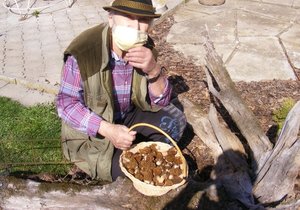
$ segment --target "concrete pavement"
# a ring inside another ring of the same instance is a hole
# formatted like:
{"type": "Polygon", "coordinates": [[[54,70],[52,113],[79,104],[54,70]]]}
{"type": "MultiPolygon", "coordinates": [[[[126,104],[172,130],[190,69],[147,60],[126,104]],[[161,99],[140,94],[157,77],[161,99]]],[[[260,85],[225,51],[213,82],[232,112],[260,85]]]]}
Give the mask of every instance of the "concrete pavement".
{"type": "MultiPolygon", "coordinates": [[[[181,52],[188,58],[192,56],[196,64],[203,64],[204,52],[202,45],[204,40],[202,34],[206,26],[218,52],[222,56],[226,66],[233,80],[254,81],[278,79],[297,79],[295,72],[300,70],[300,0],[289,0],[285,1],[273,0],[227,0],[225,4],[220,6],[206,6],[199,4],[197,0],[167,0],[168,12],[174,13],[175,21],[167,38],[168,42],[177,50],[181,52]]],[[[37,103],[53,102],[59,86],[62,61],[62,52],[72,39],[82,31],[106,20],[107,12],[103,10],[102,6],[107,5],[111,0],[96,1],[92,0],[80,0],[73,2],[66,0],[38,1],[28,10],[27,0],[19,3],[17,7],[13,0],[5,0],[11,4],[0,5],[0,65],[0,96],[5,96],[19,101],[25,105],[33,105],[37,103]]]]}
{"type": "Polygon", "coordinates": [[[17,6],[14,0],[7,0],[11,5],[1,5],[0,10],[0,48],[2,52],[0,54],[0,95],[8,97],[17,100],[26,105],[33,105],[37,103],[53,102],[60,82],[60,75],[62,64],[62,53],[71,40],[78,34],[85,29],[102,22],[106,19],[106,12],[101,8],[105,5],[109,4],[109,0],[96,1],[90,0],[80,0],[73,2],[57,0],[49,1],[38,1],[28,10],[28,2],[33,2],[29,0],[20,1],[17,6]],[[5,6],[12,9],[5,8],[5,6]]]}
{"type": "Polygon", "coordinates": [[[238,81],[242,80],[247,82],[277,79],[287,80],[291,79],[293,80],[297,79],[295,72],[300,70],[300,0],[289,1],[267,0],[257,1],[235,0],[226,0],[225,4],[220,6],[204,6],[198,3],[198,0],[191,0],[186,4],[174,13],[175,22],[166,40],[173,45],[175,50],[182,52],[187,56],[192,56],[197,64],[203,64],[205,52],[202,45],[204,41],[203,33],[206,25],[211,38],[219,55],[221,55],[231,77],[234,81],[238,81]]]}

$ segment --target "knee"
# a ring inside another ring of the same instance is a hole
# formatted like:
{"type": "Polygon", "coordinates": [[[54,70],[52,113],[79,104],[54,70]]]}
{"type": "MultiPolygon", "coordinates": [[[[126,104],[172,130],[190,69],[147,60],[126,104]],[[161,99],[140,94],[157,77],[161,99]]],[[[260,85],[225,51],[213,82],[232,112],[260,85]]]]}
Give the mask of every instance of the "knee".
{"type": "Polygon", "coordinates": [[[162,120],[163,123],[166,123],[168,129],[167,129],[170,136],[177,142],[180,140],[183,135],[185,129],[187,125],[187,121],[186,117],[182,111],[176,107],[174,106],[170,114],[169,119],[162,120]]]}
{"type": "Polygon", "coordinates": [[[178,111],[181,113],[179,118],[178,121],[179,121],[178,124],[178,128],[179,132],[178,136],[176,140],[178,142],[181,138],[182,137],[187,125],[187,120],[185,114],[180,110],[178,111]]]}

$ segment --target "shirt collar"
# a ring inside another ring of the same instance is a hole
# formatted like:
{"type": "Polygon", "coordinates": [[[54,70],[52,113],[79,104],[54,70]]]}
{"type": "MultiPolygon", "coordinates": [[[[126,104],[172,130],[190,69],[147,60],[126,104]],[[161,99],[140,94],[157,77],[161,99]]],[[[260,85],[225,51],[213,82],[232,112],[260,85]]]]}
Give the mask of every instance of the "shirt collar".
{"type": "Polygon", "coordinates": [[[127,63],[124,59],[120,58],[112,49],[111,51],[111,55],[114,60],[118,62],[122,62],[127,63]]]}

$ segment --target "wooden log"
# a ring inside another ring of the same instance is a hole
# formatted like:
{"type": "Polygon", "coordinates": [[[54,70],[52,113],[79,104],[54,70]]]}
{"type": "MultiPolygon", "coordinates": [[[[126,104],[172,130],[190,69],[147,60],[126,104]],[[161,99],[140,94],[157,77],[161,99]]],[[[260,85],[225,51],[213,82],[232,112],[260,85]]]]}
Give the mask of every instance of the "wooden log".
{"type": "MultiPolygon", "coordinates": [[[[248,172],[249,172],[248,165],[246,161],[246,157],[247,155],[240,141],[227,127],[218,120],[216,108],[211,104],[208,116],[203,113],[200,106],[198,106],[185,98],[181,97],[180,100],[182,102],[188,122],[193,126],[194,131],[201,139],[213,152],[215,160],[215,166],[213,171],[212,178],[216,184],[217,188],[224,188],[228,196],[241,202],[248,208],[253,208],[260,209],[259,205],[255,204],[252,192],[252,182],[248,172]]],[[[210,197],[215,197],[209,193],[217,194],[213,191],[207,191],[210,197]]]]}
{"type": "Polygon", "coordinates": [[[228,156],[227,158],[229,159],[236,169],[248,169],[248,165],[244,158],[245,157],[247,156],[247,153],[246,153],[242,144],[236,135],[235,135],[227,128],[222,124],[219,121],[217,115],[217,111],[213,104],[211,104],[210,107],[209,116],[209,120],[213,129],[214,134],[216,137],[217,141],[222,149],[224,154],[225,151],[234,151],[242,155],[244,157],[237,157],[233,155],[228,156]]]}
{"type": "Polygon", "coordinates": [[[252,191],[252,182],[249,173],[249,167],[246,160],[246,154],[242,144],[236,136],[232,132],[219,122],[216,109],[211,103],[209,114],[209,119],[213,128],[214,133],[223,151],[223,154],[219,156],[216,165],[214,169],[215,173],[215,178],[218,185],[223,187],[229,196],[230,197],[239,201],[246,207],[249,209],[263,209],[263,207],[255,203],[252,191]]]}
{"type": "Polygon", "coordinates": [[[215,135],[214,134],[213,129],[208,118],[207,114],[204,114],[200,106],[194,103],[188,99],[180,96],[179,96],[181,104],[182,103],[187,120],[192,126],[195,134],[211,149],[215,162],[219,156],[223,153],[223,151],[218,142],[215,135]]]}
{"type": "Polygon", "coordinates": [[[194,103],[188,99],[183,97],[179,96],[182,104],[184,108],[184,111],[188,121],[192,126],[196,135],[213,151],[212,156],[213,154],[215,160],[227,150],[232,150],[237,151],[247,156],[247,155],[242,144],[236,136],[228,129],[227,129],[225,125],[219,122],[216,115],[216,111],[215,107],[211,104],[209,115],[204,114],[200,106],[194,103]]]}
{"type": "Polygon", "coordinates": [[[261,170],[257,177],[254,190],[255,194],[261,202],[268,203],[281,200],[282,198],[293,190],[294,185],[295,181],[300,169],[300,139],[299,135],[300,123],[300,102],[299,100],[289,113],[287,117],[284,125],[279,137],[273,150],[269,158],[261,170]]]}
{"type": "Polygon", "coordinates": [[[278,201],[291,192],[300,168],[299,151],[300,144],[299,139],[299,132],[300,114],[298,102],[295,108],[290,112],[283,130],[273,150],[272,151],[272,146],[260,127],[255,117],[243,102],[239,94],[235,89],[230,77],[225,68],[222,60],[215,51],[211,42],[207,41],[205,45],[207,52],[206,58],[207,64],[206,74],[208,78],[208,84],[210,92],[221,101],[222,105],[225,107],[247,141],[251,149],[258,166],[257,169],[253,167],[253,172],[257,174],[257,177],[254,188],[254,194],[258,197],[260,202],[265,203],[269,203],[278,201]],[[217,84],[217,88],[213,85],[212,75],[217,84]]]}
{"type": "Polygon", "coordinates": [[[300,208],[300,200],[296,201],[292,203],[283,205],[280,205],[275,208],[268,208],[268,210],[297,210],[295,209],[299,210],[300,208]]]}
{"type": "Polygon", "coordinates": [[[255,163],[260,170],[269,157],[272,145],[260,126],[257,119],[248,107],[243,101],[235,87],[226,69],[222,60],[215,50],[212,43],[208,38],[204,45],[206,52],[206,61],[207,63],[206,74],[208,81],[208,86],[211,93],[221,102],[228,112],[239,129],[241,133],[247,141],[249,146],[252,150],[255,163]],[[216,87],[214,86],[211,75],[212,75],[218,86],[216,87]]]}

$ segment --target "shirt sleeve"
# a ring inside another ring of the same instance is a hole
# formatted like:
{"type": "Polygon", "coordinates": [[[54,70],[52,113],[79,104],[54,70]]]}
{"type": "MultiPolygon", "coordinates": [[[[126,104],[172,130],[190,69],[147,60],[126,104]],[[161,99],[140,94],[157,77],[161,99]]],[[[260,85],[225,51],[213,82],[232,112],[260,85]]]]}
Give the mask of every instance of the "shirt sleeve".
{"type": "Polygon", "coordinates": [[[172,87],[167,78],[165,78],[165,86],[164,90],[162,94],[158,96],[154,96],[149,87],[150,86],[148,86],[150,101],[151,99],[151,104],[154,105],[163,106],[161,107],[167,106],[170,102],[171,95],[172,91],[172,87]]]}
{"type": "Polygon", "coordinates": [[[102,118],[93,112],[86,106],[84,102],[83,91],[83,87],[79,68],[76,60],[73,56],[69,56],[63,68],[60,88],[56,100],[56,104],[59,117],[74,128],[90,136],[96,137],[102,118]]]}

